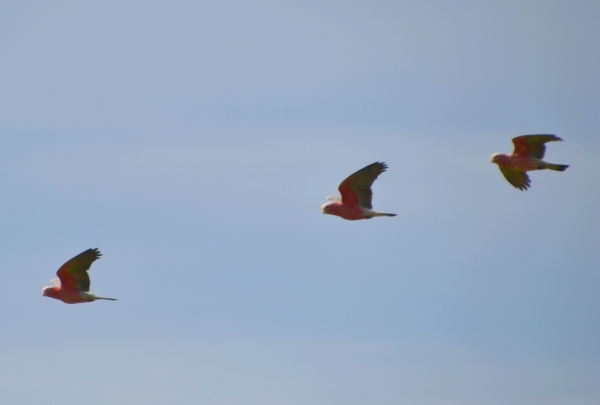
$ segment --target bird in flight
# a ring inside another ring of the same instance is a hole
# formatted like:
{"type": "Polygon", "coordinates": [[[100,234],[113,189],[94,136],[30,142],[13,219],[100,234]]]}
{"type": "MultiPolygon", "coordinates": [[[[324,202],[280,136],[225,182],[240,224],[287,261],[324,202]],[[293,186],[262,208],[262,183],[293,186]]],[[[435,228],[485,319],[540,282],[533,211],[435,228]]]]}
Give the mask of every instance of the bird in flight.
{"type": "Polygon", "coordinates": [[[513,138],[513,143],[515,148],[512,154],[508,155],[497,153],[493,154],[490,162],[498,164],[500,170],[509,183],[522,191],[527,190],[531,184],[530,178],[526,172],[534,170],[539,170],[548,169],[558,171],[564,171],[570,166],[549,163],[542,160],[545,153],[545,143],[553,141],[562,141],[562,139],[554,135],[546,134],[538,134],[534,135],[524,135],[513,138]]]}
{"type": "Polygon", "coordinates": [[[57,272],[58,279],[52,279],[51,282],[56,286],[52,287],[48,286],[42,289],[42,295],[63,301],[64,303],[71,304],[90,302],[97,300],[116,300],[116,299],[102,297],[89,293],[90,285],[90,278],[87,272],[94,261],[101,257],[101,252],[96,248],[89,249],[74,257],[62,265],[57,272]]]}
{"type": "Polygon", "coordinates": [[[372,193],[371,186],[378,176],[387,169],[387,165],[382,162],[376,162],[361,169],[348,177],[339,185],[338,189],[341,195],[341,199],[338,197],[326,197],[333,202],[326,203],[322,207],[322,212],[325,214],[335,215],[347,220],[352,220],[369,219],[376,216],[395,216],[397,214],[383,213],[372,210],[372,193]]]}

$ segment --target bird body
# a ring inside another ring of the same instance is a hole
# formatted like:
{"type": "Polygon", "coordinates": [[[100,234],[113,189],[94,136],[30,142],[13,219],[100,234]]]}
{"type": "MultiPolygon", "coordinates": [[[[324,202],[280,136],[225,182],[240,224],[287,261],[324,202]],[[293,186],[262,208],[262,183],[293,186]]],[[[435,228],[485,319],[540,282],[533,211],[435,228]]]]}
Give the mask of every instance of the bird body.
{"type": "Polygon", "coordinates": [[[64,289],[58,286],[53,287],[46,287],[43,295],[52,298],[60,300],[68,304],[72,304],[90,302],[97,300],[116,300],[116,299],[97,296],[93,294],[81,291],[73,291],[64,289]]]}
{"type": "Polygon", "coordinates": [[[537,170],[541,168],[539,167],[546,168],[542,166],[545,162],[541,160],[534,157],[529,156],[509,155],[499,154],[495,154],[492,158],[493,162],[500,166],[507,167],[520,171],[528,171],[537,170]]]}
{"type": "Polygon", "coordinates": [[[325,214],[335,215],[347,220],[354,220],[369,219],[378,216],[396,216],[396,214],[377,212],[372,209],[372,192],[371,187],[376,178],[387,169],[387,164],[380,162],[375,162],[354,173],[344,180],[338,187],[341,197],[328,197],[332,202],[327,203],[322,206],[322,212],[325,214]]]}
{"type": "Polygon", "coordinates": [[[562,141],[562,139],[554,135],[546,134],[540,134],[538,135],[525,135],[513,138],[513,143],[515,146],[513,153],[509,155],[498,153],[493,154],[491,158],[492,163],[496,163],[507,180],[511,184],[515,187],[523,191],[530,187],[531,181],[526,172],[536,170],[548,169],[558,171],[565,171],[569,166],[550,163],[543,160],[545,152],[545,143],[553,141],[562,141]]]}
{"type": "Polygon", "coordinates": [[[332,203],[328,203],[328,209],[324,213],[338,216],[344,219],[348,220],[352,220],[369,219],[376,216],[396,216],[396,214],[383,213],[379,212],[369,209],[356,206],[352,206],[346,205],[340,202],[334,202],[332,203]]]}
{"type": "Polygon", "coordinates": [[[97,249],[89,249],[74,257],[62,265],[57,272],[58,279],[50,280],[55,284],[54,288],[49,286],[42,289],[42,295],[48,297],[60,300],[65,303],[72,304],[90,302],[97,300],[117,300],[113,298],[102,297],[89,293],[90,283],[90,279],[87,272],[94,261],[101,257],[101,252],[97,249]]]}

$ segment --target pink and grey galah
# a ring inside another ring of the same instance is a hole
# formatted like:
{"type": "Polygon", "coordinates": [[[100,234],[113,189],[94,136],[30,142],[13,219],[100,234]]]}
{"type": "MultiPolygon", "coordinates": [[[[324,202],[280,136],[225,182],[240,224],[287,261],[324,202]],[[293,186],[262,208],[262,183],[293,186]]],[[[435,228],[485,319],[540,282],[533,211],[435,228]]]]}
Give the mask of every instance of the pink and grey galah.
{"type": "Polygon", "coordinates": [[[545,143],[553,141],[562,141],[562,139],[554,135],[548,134],[538,134],[534,135],[525,135],[516,137],[512,140],[515,148],[512,154],[508,155],[496,153],[491,156],[491,162],[498,164],[500,170],[509,183],[522,191],[527,190],[531,184],[530,178],[526,172],[536,170],[548,169],[558,171],[564,171],[570,166],[549,163],[542,160],[545,153],[545,143]]]}
{"type": "Polygon", "coordinates": [[[326,203],[322,207],[322,212],[325,214],[335,215],[347,220],[352,220],[369,219],[378,216],[387,216],[392,217],[397,215],[395,214],[377,212],[372,209],[372,193],[371,186],[378,176],[387,169],[387,165],[382,162],[376,162],[361,169],[348,177],[339,185],[338,189],[341,195],[341,199],[338,197],[326,197],[333,202],[326,203]]]}
{"type": "Polygon", "coordinates": [[[68,304],[72,304],[90,302],[97,300],[116,300],[116,299],[102,297],[89,293],[90,285],[90,278],[87,272],[94,261],[101,257],[101,252],[96,248],[89,249],[74,257],[62,265],[57,272],[58,279],[52,279],[53,287],[48,286],[42,289],[42,295],[48,297],[60,300],[68,304]]]}

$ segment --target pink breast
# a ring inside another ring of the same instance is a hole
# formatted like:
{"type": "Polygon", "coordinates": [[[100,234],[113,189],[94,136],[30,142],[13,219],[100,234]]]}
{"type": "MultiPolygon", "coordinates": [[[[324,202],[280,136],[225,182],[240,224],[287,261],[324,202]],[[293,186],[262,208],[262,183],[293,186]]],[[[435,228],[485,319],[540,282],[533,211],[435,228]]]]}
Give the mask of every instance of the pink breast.
{"type": "Polygon", "coordinates": [[[351,206],[340,204],[335,206],[335,207],[332,211],[333,214],[341,217],[348,220],[359,220],[365,218],[361,208],[357,206],[351,206]]]}
{"type": "Polygon", "coordinates": [[[510,167],[517,170],[524,171],[534,170],[538,168],[537,159],[533,158],[529,156],[511,156],[511,163],[510,167]]]}

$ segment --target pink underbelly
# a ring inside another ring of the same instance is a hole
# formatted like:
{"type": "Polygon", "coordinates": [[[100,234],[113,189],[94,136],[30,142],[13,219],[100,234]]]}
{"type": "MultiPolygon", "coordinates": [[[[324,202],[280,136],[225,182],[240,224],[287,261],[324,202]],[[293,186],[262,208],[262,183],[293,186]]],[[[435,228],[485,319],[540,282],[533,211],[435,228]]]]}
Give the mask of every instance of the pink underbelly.
{"type": "Polygon", "coordinates": [[[512,164],[512,168],[516,170],[525,171],[535,170],[539,168],[539,163],[536,161],[532,161],[532,158],[528,157],[526,158],[513,158],[511,162],[512,164]]]}
{"type": "Polygon", "coordinates": [[[64,292],[60,295],[59,299],[64,302],[69,304],[73,304],[87,302],[87,300],[82,298],[79,296],[79,292],[72,292],[68,291],[70,292],[64,292]]]}
{"type": "Polygon", "coordinates": [[[343,218],[347,220],[356,220],[365,219],[365,217],[361,208],[356,206],[352,207],[342,205],[340,207],[338,215],[343,218]]]}

